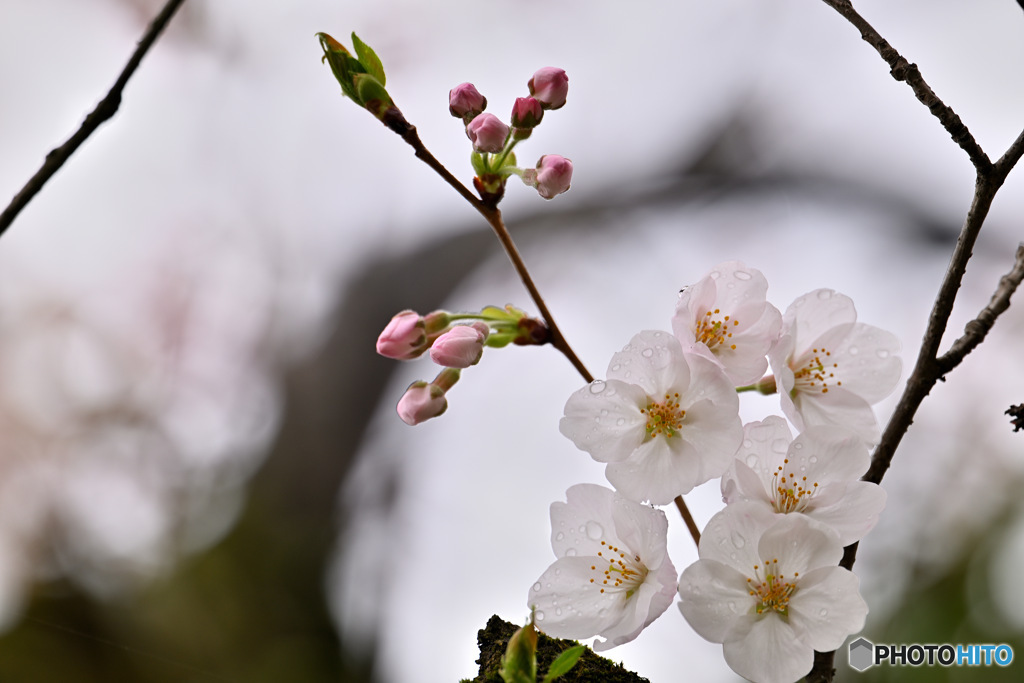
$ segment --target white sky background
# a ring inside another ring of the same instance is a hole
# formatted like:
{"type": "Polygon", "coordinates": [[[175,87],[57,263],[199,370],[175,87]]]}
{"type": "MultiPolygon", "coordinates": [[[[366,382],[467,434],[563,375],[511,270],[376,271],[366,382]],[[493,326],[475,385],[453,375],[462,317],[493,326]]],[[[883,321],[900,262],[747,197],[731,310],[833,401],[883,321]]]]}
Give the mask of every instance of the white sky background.
{"type": "MultiPolygon", "coordinates": [[[[226,253],[248,255],[237,276],[213,280],[223,320],[259,327],[245,316],[261,266],[271,262],[282,281],[259,289],[279,303],[283,338],[316,341],[317,324],[350,269],[369,251],[407,244],[465,222],[472,212],[388,131],[340,97],[312,34],[325,30],[344,42],[353,29],[376,49],[388,70],[390,92],[437,156],[468,182],[468,143],[447,110],[447,89],[469,79],[503,117],[538,66],[559,65],[570,73],[570,101],[519,148],[522,164],[551,151],[574,159],[573,190],[554,202],[581,203],[675,165],[675,156],[700,147],[707,128],[742,103],[770,128],[769,164],[853,178],[924,204],[941,220],[961,223],[973,186],[973,172],[965,155],[850,26],[822,3],[796,0],[723,0],[716,2],[404,2],[190,1],[128,86],[120,113],[86,144],[0,240],[0,289],[6,301],[32,286],[58,293],[110,321],[124,319],[139,280],[154,268],[184,262],[188,272],[214,273],[226,253]]],[[[513,622],[526,617],[525,591],[552,560],[546,507],[578,481],[603,482],[601,469],[556,432],[562,405],[580,382],[564,360],[547,350],[493,351],[453,389],[448,415],[411,431],[388,410],[375,420],[368,456],[397,459],[416,485],[390,527],[394,586],[379,605],[351,601],[370,565],[338,591],[337,609],[343,622],[380,623],[391,681],[455,680],[475,675],[475,633],[495,611],[513,622]]],[[[637,211],[635,230],[624,243],[570,244],[548,261],[535,254],[536,274],[567,336],[594,373],[602,375],[609,357],[641,328],[667,327],[676,292],[720,261],[737,257],[766,272],[777,307],[816,287],[829,286],[854,297],[862,321],[891,329],[904,340],[905,377],[945,260],[939,255],[898,253],[889,247],[887,215],[793,197],[785,203],[754,201],[677,214],[637,211]]],[[[67,137],[113,81],[158,4],[152,0],[3,0],[0,9],[0,198],[12,197],[55,144],[67,137]]],[[[955,109],[991,156],[999,156],[1024,126],[1024,14],[1013,0],[873,2],[856,6],[955,109]]],[[[1010,354],[1024,324],[1018,307],[999,322],[991,340],[934,393],[888,478],[890,509],[857,561],[872,611],[884,611],[876,586],[896,581],[878,553],[900,546],[902,521],[927,509],[929,486],[944,486],[947,467],[925,467],[929,456],[946,464],[958,455],[947,439],[928,442],[926,426],[963,420],[994,453],[1021,453],[1000,411],[1020,400],[1021,361],[1010,354]],[[975,418],[956,397],[972,390],[975,418]]],[[[695,637],[674,607],[637,640],[610,653],[655,682],[673,680],[683,666],[701,680],[732,680],[716,646],[695,637]]],[[[956,332],[985,303],[1023,233],[1024,181],[1018,168],[997,199],[951,326],[956,332]]],[[[447,307],[468,308],[528,300],[502,260],[491,265],[447,307]]],[[[692,545],[670,510],[670,552],[679,571],[695,557],[692,545]]],[[[709,484],[690,496],[700,522],[718,510],[718,492],[709,484]]],[[[513,182],[503,209],[509,217],[542,201],[513,182]]],[[[406,368],[390,390],[396,402],[405,384],[432,371],[426,361],[406,368]]],[[[745,409],[744,418],[756,420],[774,408],[765,400],[745,409]]],[[[354,542],[372,558],[378,550],[357,530],[354,542]]],[[[985,472],[1015,465],[999,458],[985,472]]]]}

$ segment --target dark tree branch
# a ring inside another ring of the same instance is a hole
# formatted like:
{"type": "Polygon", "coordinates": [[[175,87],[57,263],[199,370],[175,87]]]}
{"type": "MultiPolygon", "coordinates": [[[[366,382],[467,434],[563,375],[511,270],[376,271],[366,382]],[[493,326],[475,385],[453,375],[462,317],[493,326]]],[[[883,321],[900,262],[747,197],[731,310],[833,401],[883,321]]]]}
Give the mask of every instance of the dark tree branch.
{"type": "Polygon", "coordinates": [[[122,92],[127,83],[138,67],[141,61],[160,35],[184,0],[168,0],[167,4],[150,24],[131,57],[113,86],[92,112],[87,115],[78,130],[61,146],[52,150],[46,157],[42,166],[16,195],[0,216],[0,236],[4,233],[18,215],[47,182],[64,164],[80,146],[102,124],[113,117],[120,105],[122,92]]]}
{"type": "Polygon", "coordinates": [[[870,44],[889,65],[891,75],[898,81],[905,81],[912,89],[918,100],[927,107],[942,124],[955,142],[966,151],[972,162],[979,171],[987,170],[991,165],[991,161],[956,113],[939,98],[925,81],[916,64],[910,63],[903,57],[854,9],[850,0],[822,0],[828,5],[837,11],[859,30],[863,39],[870,44]]]}
{"type": "Polygon", "coordinates": [[[1009,308],[1010,299],[1024,278],[1024,243],[1020,243],[1016,252],[1014,267],[1000,279],[999,284],[988,305],[980,312],[976,318],[966,324],[964,335],[954,342],[949,351],[937,359],[941,372],[945,374],[954,368],[976,347],[982,342],[998,317],[1009,308]]]}

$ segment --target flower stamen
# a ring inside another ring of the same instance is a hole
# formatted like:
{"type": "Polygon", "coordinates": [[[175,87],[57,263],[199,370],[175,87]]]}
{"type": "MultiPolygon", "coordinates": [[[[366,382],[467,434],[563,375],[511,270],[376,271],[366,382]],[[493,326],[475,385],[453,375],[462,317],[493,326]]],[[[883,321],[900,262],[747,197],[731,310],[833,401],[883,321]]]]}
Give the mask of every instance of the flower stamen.
{"type": "Polygon", "coordinates": [[[733,335],[728,328],[738,326],[739,322],[726,315],[720,319],[715,318],[722,312],[717,308],[712,311],[707,311],[702,319],[698,320],[695,329],[695,338],[697,342],[705,344],[710,350],[715,351],[717,347],[728,345],[731,350],[736,350],[736,344],[730,342],[733,335]]]}
{"type": "Polygon", "coordinates": [[[678,392],[670,395],[666,393],[662,402],[649,401],[645,409],[641,409],[641,413],[647,416],[646,431],[648,440],[662,434],[667,438],[673,437],[681,428],[687,412],[680,409],[680,396],[678,392]]]}
{"type": "Polygon", "coordinates": [[[793,392],[800,390],[805,391],[814,391],[828,394],[830,382],[834,382],[835,386],[842,386],[841,380],[835,380],[835,373],[838,369],[838,363],[831,360],[831,352],[823,347],[811,349],[811,353],[803,364],[793,369],[795,382],[793,392]]]}
{"type": "Polygon", "coordinates": [[[818,490],[818,482],[808,485],[806,476],[798,477],[793,471],[786,475],[784,467],[789,464],[789,460],[785,459],[783,464],[778,467],[772,479],[773,486],[772,501],[775,510],[780,513],[801,512],[805,510],[818,490]]]}
{"type": "Polygon", "coordinates": [[[773,611],[784,617],[788,617],[788,602],[797,589],[796,581],[800,574],[795,572],[792,582],[786,580],[783,574],[778,573],[778,560],[774,559],[766,563],[763,568],[759,565],[754,565],[754,578],[747,578],[749,594],[758,601],[755,605],[755,610],[758,615],[773,611]]]}

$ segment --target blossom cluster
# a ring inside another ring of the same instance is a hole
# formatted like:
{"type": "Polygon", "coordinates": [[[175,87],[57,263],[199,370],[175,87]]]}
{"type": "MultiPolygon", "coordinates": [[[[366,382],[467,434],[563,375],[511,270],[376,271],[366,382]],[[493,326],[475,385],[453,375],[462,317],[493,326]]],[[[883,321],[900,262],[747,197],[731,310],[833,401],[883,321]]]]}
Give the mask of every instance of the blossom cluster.
{"type": "Polygon", "coordinates": [[[682,615],[703,638],[722,644],[728,666],[750,680],[777,683],[797,680],[811,669],[814,651],[832,651],[863,626],[868,607],[858,593],[858,578],[838,565],[844,546],[859,540],[874,527],[886,500],[882,488],[859,480],[870,464],[869,448],[880,436],[872,406],[894,389],[901,372],[898,340],[886,331],[858,322],[852,300],[830,289],[818,289],[798,298],[782,313],[766,299],[768,284],[761,272],[735,261],[718,265],[680,295],[669,331],[642,331],[611,358],[605,378],[590,383],[568,398],[559,431],[602,464],[614,491],[595,485],[573,486],[565,502],[551,505],[552,543],[557,559],[529,592],[528,604],[536,609],[537,627],[551,635],[574,638],[601,636],[594,649],[606,649],[633,639],[677,598],[682,615]],[[666,515],[652,506],[663,505],[717,477],[726,507],[709,521],[698,544],[699,559],[677,577],[666,552],[666,515]],[[778,415],[744,425],[739,416],[739,392],[779,393],[781,410],[798,432],[795,438],[786,419],[778,415]]]}
{"type": "Polygon", "coordinates": [[[530,96],[517,98],[512,108],[509,125],[493,114],[485,112],[487,100],[472,83],[462,83],[449,92],[449,112],[463,121],[467,135],[473,146],[472,164],[477,174],[473,182],[482,198],[496,202],[503,196],[505,180],[511,175],[517,175],[529,186],[534,187],[543,198],[550,199],[569,190],[573,169],[572,161],[564,157],[552,154],[542,155],[533,168],[522,169],[516,166],[516,159],[513,150],[520,141],[530,137],[534,128],[540,124],[546,111],[558,109],[565,105],[568,88],[568,76],[564,70],[553,67],[544,67],[536,72],[527,83],[530,96]]]}
{"type": "Polygon", "coordinates": [[[522,345],[541,344],[547,340],[547,328],[542,321],[527,317],[525,312],[510,305],[502,309],[487,307],[476,313],[455,313],[439,310],[424,316],[412,310],[405,310],[395,315],[378,337],[376,347],[378,354],[396,360],[412,360],[428,352],[431,359],[442,368],[432,382],[417,380],[408,387],[397,406],[398,415],[407,424],[416,425],[444,413],[447,408],[447,393],[459,379],[462,370],[477,364],[482,357],[484,347],[500,348],[511,344],[522,345]]]}

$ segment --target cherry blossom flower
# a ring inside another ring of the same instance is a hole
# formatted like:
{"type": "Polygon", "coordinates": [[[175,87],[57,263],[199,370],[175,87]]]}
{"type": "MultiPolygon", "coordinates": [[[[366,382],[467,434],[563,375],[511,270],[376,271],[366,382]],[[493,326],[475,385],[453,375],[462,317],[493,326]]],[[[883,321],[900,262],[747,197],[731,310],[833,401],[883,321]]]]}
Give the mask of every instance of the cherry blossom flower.
{"type": "Polygon", "coordinates": [[[633,337],[630,343],[611,358],[606,381],[595,381],[573,394],[567,402],[559,431],[598,461],[607,463],[606,476],[619,492],[631,499],[660,505],[725,472],[742,440],[742,424],[738,415],[738,398],[733,385],[715,362],[699,355],[685,353],[675,337],[665,332],[645,331],[633,337]]]}
{"type": "Polygon", "coordinates": [[[578,484],[566,490],[566,503],[558,502],[551,504],[552,547],[558,559],[545,571],[530,590],[528,604],[535,609],[536,627],[551,636],[578,639],[596,635],[605,638],[594,642],[593,650],[600,651],[631,641],[668,608],[674,599],[678,575],[667,554],[667,519],[663,512],[629,500],[612,490],[594,484],[578,484]]]}
{"type": "Polygon", "coordinates": [[[744,426],[744,440],[731,469],[722,479],[722,494],[725,502],[750,501],[778,514],[801,513],[830,527],[838,533],[840,544],[845,546],[859,540],[875,526],[886,501],[886,491],[876,484],[858,480],[868,469],[870,458],[866,444],[855,434],[839,427],[809,427],[794,440],[785,419],[773,416],[744,426]]]}
{"type": "Polygon", "coordinates": [[[815,425],[838,425],[848,427],[871,444],[879,439],[879,427],[871,406],[890,394],[899,379],[902,366],[899,356],[900,344],[895,336],[879,328],[856,322],[856,311],[850,298],[829,289],[818,289],[798,298],[784,313],[781,338],[768,355],[784,412],[799,430],[815,425]]]}
{"type": "Polygon", "coordinates": [[[768,366],[766,355],[777,339],[781,328],[781,313],[765,300],[768,282],[760,271],[747,267],[739,261],[731,261],[718,265],[695,284],[681,290],[672,324],[674,332],[684,347],[691,346],[717,360],[735,386],[748,385],[762,378],[768,366]]]}
{"type": "Polygon", "coordinates": [[[844,550],[834,532],[802,515],[776,516],[761,506],[742,502],[728,506],[709,521],[699,544],[699,560],[684,570],[679,581],[680,611],[697,633],[711,642],[722,643],[726,663],[737,673],[757,683],[794,683],[811,670],[815,650],[825,652],[838,649],[849,635],[862,629],[868,609],[858,592],[859,580],[852,572],[837,566],[844,550]]]}

